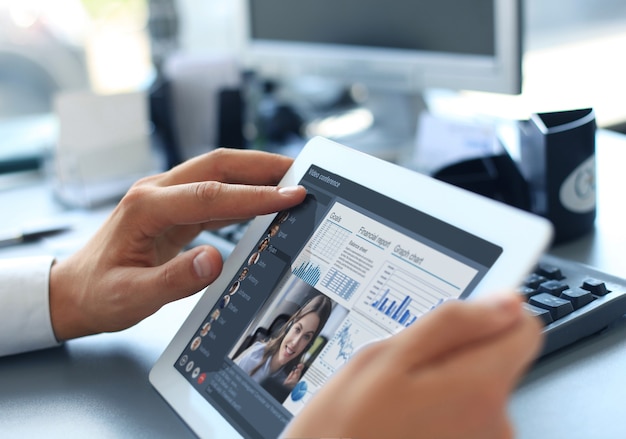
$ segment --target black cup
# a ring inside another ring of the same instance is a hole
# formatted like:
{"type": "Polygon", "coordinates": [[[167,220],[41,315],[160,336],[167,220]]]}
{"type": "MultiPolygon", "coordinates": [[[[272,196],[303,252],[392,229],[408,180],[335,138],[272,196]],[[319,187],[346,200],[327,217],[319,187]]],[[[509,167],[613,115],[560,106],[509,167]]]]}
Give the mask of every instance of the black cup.
{"type": "Polygon", "coordinates": [[[521,160],[520,167],[529,185],[531,205],[531,211],[550,220],[555,228],[554,244],[580,237],[593,229],[596,215],[595,160],[595,139],[596,125],[594,112],[591,108],[566,111],[533,114],[529,120],[522,123],[520,128],[521,152],[521,160]]]}

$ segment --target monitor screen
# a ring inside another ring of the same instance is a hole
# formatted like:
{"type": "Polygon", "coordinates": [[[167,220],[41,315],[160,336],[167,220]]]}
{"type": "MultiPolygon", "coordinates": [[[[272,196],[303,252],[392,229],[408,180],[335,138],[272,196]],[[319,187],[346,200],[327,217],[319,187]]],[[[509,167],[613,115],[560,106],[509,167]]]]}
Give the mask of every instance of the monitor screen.
{"type": "Polygon", "coordinates": [[[283,0],[245,0],[246,51],[253,66],[267,75],[279,77],[292,77],[300,75],[317,75],[346,83],[361,82],[372,88],[390,89],[419,92],[427,88],[465,89],[516,94],[521,91],[521,0],[439,0],[435,2],[419,0],[328,0],[303,1],[283,0]]]}

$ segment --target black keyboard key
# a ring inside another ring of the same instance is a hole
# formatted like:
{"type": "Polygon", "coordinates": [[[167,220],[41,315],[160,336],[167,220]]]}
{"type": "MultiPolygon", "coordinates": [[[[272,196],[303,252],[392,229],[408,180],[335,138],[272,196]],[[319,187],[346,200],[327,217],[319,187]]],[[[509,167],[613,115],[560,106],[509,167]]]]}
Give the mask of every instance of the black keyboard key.
{"type": "Polygon", "coordinates": [[[529,303],[523,303],[523,307],[532,315],[540,319],[544,326],[549,324],[553,322],[552,316],[549,310],[535,306],[529,303]]]}
{"type": "Polygon", "coordinates": [[[527,302],[529,298],[538,293],[538,291],[537,290],[527,286],[522,286],[518,288],[517,292],[523,296],[527,302]]]}
{"type": "Polygon", "coordinates": [[[584,289],[577,287],[569,289],[562,292],[560,296],[562,298],[568,300],[572,303],[574,309],[576,310],[592,302],[595,298],[592,293],[584,289]]]}
{"type": "Polygon", "coordinates": [[[549,311],[554,321],[557,320],[569,314],[574,311],[572,303],[568,300],[553,296],[552,294],[546,293],[541,293],[534,296],[529,299],[530,304],[549,311]]]}
{"type": "Polygon", "coordinates": [[[588,278],[583,281],[581,288],[586,290],[598,296],[603,296],[611,292],[607,288],[605,283],[597,279],[593,278],[588,278]]]}
{"type": "Polygon", "coordinates": [[[562,292],[569,289],[569,285],[565,283],[558,280],[549,280],[539,285],[538,292],[543,293],[548,293],[554,296],[559,297],[562,292]]]}
{"type": "Polygon", "coordinates": [[[556,266],[550,264],[544,263],[540,263],[537,267],[536,272],[540,275],[552,280],[560,280],[564,279],[560,268],[556,266]]]}
{"type": "Polygon", "coordinates": [[[548,280],[547,278],[536,273],[531,273],[526,279],[524,283],[524,285],[533,289],[538,289],[539,285],[548,280]]]}

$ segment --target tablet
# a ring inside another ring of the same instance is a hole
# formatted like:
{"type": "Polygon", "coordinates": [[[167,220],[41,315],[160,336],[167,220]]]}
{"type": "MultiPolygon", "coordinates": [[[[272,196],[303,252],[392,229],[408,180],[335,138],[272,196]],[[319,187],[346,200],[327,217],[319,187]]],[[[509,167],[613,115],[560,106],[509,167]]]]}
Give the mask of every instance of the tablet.
{"type": "Polygon", "coordinates": [[[552,228],[547,220],[356,151],[324,138],[314,138],[306,144],[280,185],[302,184],[308,191],[305,201],[292,209],[254,219],[224,265],[222,274],[206,291],[153,368],[149,378],[154,387],[196,434],[208,438],[275,438],[316,392],[361,346],[403,330],[446,299],[467,299],[518,286],[551,242],[552,228]]]}

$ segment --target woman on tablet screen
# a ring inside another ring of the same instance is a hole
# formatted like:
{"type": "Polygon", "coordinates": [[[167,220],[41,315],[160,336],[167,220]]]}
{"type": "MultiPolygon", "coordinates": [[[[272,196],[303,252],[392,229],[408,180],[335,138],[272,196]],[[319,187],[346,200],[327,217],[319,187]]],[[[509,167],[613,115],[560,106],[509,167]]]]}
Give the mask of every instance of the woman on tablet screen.
{"type": "Polygon", "coordinates": [[[291,390],[300,379],[303,367],[301,359],[315,340],[328,319],[332,308],[331,300],[320,293],[309,300],[285,323],[276,336],[265,342],[256,342],[239,355],[234,361],[238,365],[256,381],[262,384],[267,384],[273,388],[275,383],[281,385],[287,390],[291,390]]]}

